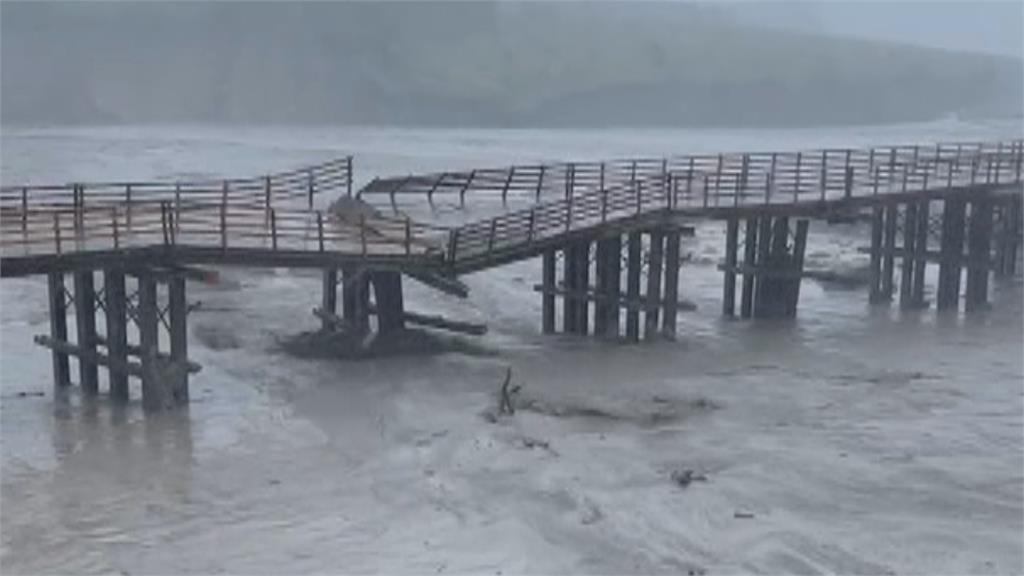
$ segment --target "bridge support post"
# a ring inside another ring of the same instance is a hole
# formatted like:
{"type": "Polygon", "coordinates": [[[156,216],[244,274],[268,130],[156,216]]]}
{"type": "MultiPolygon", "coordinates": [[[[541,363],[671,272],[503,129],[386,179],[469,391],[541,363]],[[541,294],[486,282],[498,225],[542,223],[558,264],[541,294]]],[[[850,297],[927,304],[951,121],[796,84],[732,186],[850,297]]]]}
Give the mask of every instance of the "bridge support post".
{"type": "Polygon", "coordinates": [[[565,291],[563,298],[563,333],[577,333],[577,319],[578,307],[576,301],[578,274],[577,252],[574,244],[568,244],[563,251],[563,283],[565,291]]]}
{"type": "Polygon", "coordinates": [[[664,314],[662,324],[663,335],[667,338],[674,339],[677,328],[678,296],[678,289],[680,262],[680,234],[677,228],[672,228],[665,235],[665,259],[664,314]]]}
{"type": "Polygon", "coordinates": [[[621,262],[622,240],[621,236],[617,235],[607,240],[607,262],[606,266],[608,273],[606,285],[606,326],[605,335],[612,339],[618,339],[619,335],[621,296],[621,262]]]}
{"type": "Polygon", "coordinates": [[[129,391],[128,374],[123,370],[117,369],[112,365],[117,364],[124,367],[128,361],[128,349],[127,330],[128,322],[126,300],[126,286],[124,270],[115,268],[104,270],[104,295],[106,318],[106,343],[112,366],[109,368],[108,375],[111,398],[116,401],[126,402],[129,398],[129,391]]]}
{"type": "Polygon", "coordinates": [[[767,266],[770,257],[772,245],[772,218],[766,215],[759,219],[757,254],[754,273],[756,282],[753,306],[753,318],[759,318],[766,317],[767,291],[770,286],[764,275],[759,273],[767,266]]]}
{"type": "Polygon", "coordinates": [[[791,268],[795,273],[795,277],[790,280],[785,312],[787,317],[795,317],[797,312],[801,282],[802,278],[807,237],[809,229],[809,221],[805,219],[801,219],[796,222],[796,231],[794,240],[793,253],[791,259],[791,268]]]}
{"type": "Polygon", "coordinates": [[[891,301],[894,294],[894,274],[895,254],[896,248],[895,243],[897,231],[898,208],[896,204],[891,204],[885,207],[885,220],[882,274],[880,293],[880,297],[882,301],[891,301]]]}
{"type": "Polygon", "coordinates": [[[605,337],[607,330],[608,307],[614,304],[608,300],[609,268],[609,244],[608,239],[601,239],[596,242],[595,268],[596,280],[596,298],[594,306],[594,335],[598,337],[605,337]]]}
{"type": "Polygon", "coordinates": [[[740,314],[742,319],[752,317],[755,282],[755,276],[752,271],[756,265],[758,220],[754,218],[748,218],[745,225],[744,244],[744,267],[740,314]]]}
{"type": "MultiPolygon", "coordinates": [[[[49,272],[48,277],[48,293],[51,337],[55,342],[67,342],[67,301],[65,292],[63,272],[49,272]]],[[[66,388],[70,385],[70,374],[68,354],[53,347],[51,351],[55,389],[59,390],[66,388]]]]}
{"type": "Polygon", "coordinates": [[[925,297],[925,275],[927,264],[928,240],[930,223],[929,214],[929,201],[925,199],[920,201],[917,207],[914,272],[910,307],[921,309],[928,307],[925,297]]]}
{"type": "Polygon", "coordinates": [[[991,241],[993,217],[992,201],[986,197],[975,199],[971,204],[968,238],[968,267],[965,310],[971,312],[988,308],[988,283],[991,266],[991,241]]]}
{"type": "MultiPolygon", "coordinates": [[[[338,273],[337,269],[333,268],[328,268],[323,271],[322,293],[322,299],[321,310],[332,315],[337,315],[337,295],[338,273]]],[[[333,329],[333,324],[327,319],[330,318],[326,316],[322,318],[322,330],[327,331],[333,329]]],[[[350,318],[346,314],[346,319],[350,318]]]]}
{"type": "Polygon", "coordinates": [[[870,303],[879,303],[885,300],[882,294],[881,280],[882,276],[882,246],[884,223],[884,210],[882,206],[874,206],[872,214],[871,241],[870,254],[869,279],[869,287],[870,291],[869,300],[870,303]]]}
{"type": "MultiPolygon", "coordinates": [[[[96,310],[94,276],[93,270],[74,272],[74,297],[77,340],[77,345],[84,353],[95,353],[97,341],[96,334],[96,310]]],[[[98,369],[96,364],[86,360],[80,356],[78,360],[80,383],[83,393],[87,395],[94,395],[98,393],[98,369]]]]}
{"type": "Polygon", "coordinates": [[[170,360],[174,367],[173,379],[165,384],[170,395],[170,399],[176,404],[187,404],[189,399],[189,372],[184,368],[188,361],[188,339],[187,322],[188,306],[186,298],[186,278],[181,275],[176,275],[169,280],[168,289],[168,312],[169,320],[168,325],[170,336],[170,360]]]}
{"type": "Polygon", "coordinates": [[[369,271],[351,266],[347,266],[342,268],[343,282],[343,288],[342,293],[344,318],[354,330],[361,334],[369,331],[369,271]]]}
{"type": "Polygon", "coordinates": [[[378,333],[382,335],[390,334],[404,329],[404,307],[402,289],[401,273],[396,271],[377,271],[372,273],[372,277],[376,301],[378,333]]]}
{"type": "Polygon", "coordinates": [[[589,331],[589,304],[590,300],[589,296],[590,288],[590,242],[586,240],[582,240],[576,245],[577,255],[577,263],[576,268],[577,276],[576,289],[578,294],[576,318],[577,322],[577,333],[582,336],[586,336],[589,331]]]}
{"type": "Polygon", "coordinates": [[[937,310],[958,310],[963,253],[964,225],[966,204],[962,199],[948,198],[944,201],[941,240],[940,266],[937,297],[937,310]]]}
{"type": "Polygon", "coordinates": [[[159,333],[157,303],[157,284],[154,278],[146,273],[138,277],[138,324],[140,343],[139,354],[142,366],[142,400],[143,408],[148,411],[158,411],[164,409],[167,404],[163,375],[164,371],[160,365],[159,350],[159,333]]]}
{"type": "Polygon", "coordinates": [[[549,334],[555,332],[555,309],[556,267],[556,251],[552,248],[545,250],[542,256],[542,333],[549,334]]]}
{"type": "Polygon", "coordinates": [[[626,315],[626,339],[630,342],[639,342],[639,312],[640,290],[642,246],[642,240],[639,232],[630,232],[628,236],[627,275],[627,299],[629,303],[626,315]]]}
{"type": "Polygon", "coordinates": [[[1016,270],[1016,264],[1020,234],[1020,196],[1014,195],[1003,202],[1000,207],[999,230],[996,249],[996,277],[1014,277],[1016,270]]]}
{"type": "Polygon", "coordinates": [[[916,242],[917,206],[909,201],[905,206],[903,212],[903,243],[900,288],[900,307],[906,309],[912,306],[914,271],[917,251],[915,246],[916,242]]]}
{"type": "MultiPolygon", "coordinates": [[[[736,279],[736,274],[735,269],[737,265],[738,231],[739,225],[737,218],[731,218],[727,221],[726,230],[725,269],[723,292],[723,315],[727,317],[733,317],[735,313],[736,279]]],[[[676,249],[678,253],[678,245],[676,249]]]]}
{"type": "Polygon", "coordinates": [[[649,234],[650,245],[649,252],[645,320],[645,339],[654,339],[658,333],[659,323],[659,313],[662,302],[661,294],[662,272],[664,253],[664,233],[659,230],[652,230],[649,234]]]}

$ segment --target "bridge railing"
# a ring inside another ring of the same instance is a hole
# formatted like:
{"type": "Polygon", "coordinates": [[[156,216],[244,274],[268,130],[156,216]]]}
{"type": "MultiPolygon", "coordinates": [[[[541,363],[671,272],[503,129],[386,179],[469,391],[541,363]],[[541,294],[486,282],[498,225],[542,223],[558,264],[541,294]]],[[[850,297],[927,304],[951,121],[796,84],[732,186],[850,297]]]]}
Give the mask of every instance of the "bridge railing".
{"type": "Polygon", "coordinates": [[[490,258],[505,251],[528,248],[531,243],[608,223],[660,211],[700,211],[721,208],[766,205],[798,205],[872,196],[971,186],[1020,183],[1024,148],[1021,140],[991,143],[892,147],[861,150],[824,150],[805,152],[695,156],[639,165],[634,171],[630,161],[627,181],[609,179],[609,173],[622,174],[621,164],[612,171],[604,168],[605,187],[568,194],[563,199],[547,202],[453,229],[449,234],[447,257],[451,263],[490,258]]]}
{"type": "Polygon", "coordinates": [[[129,214],[137,207],[170,202],[183,205],[205,204],[264,208],[307,206],[312,209],[314,196],[327,191],[344,190],[350,193],[352,184],[352,156],[321,164],[259,177],[201,181],[157,182],[112,182],[72,183],[61,185],[0,186],[0,211],[6,219],[28,218],[35,213],[73,210],[73,211],[122,206],[129,214]]]}
{"type": "Polygon", "coordinates": [[[281,208],[266,210],[261,206],[165,202],[134,207],[130,213],[124,205],[95,206],[74,210],[35,211],[12,220],[7,214],[0,214],[0,246],[3,257],[43,255],[66,255],[154,246],[174,247],[179,246],[228,249],[246,248],[267,251],[338,252],[370,256],[383,255],[441,255],[448,230],[403,219],[375,215],[343,216],[327,211],[281,208]]]}

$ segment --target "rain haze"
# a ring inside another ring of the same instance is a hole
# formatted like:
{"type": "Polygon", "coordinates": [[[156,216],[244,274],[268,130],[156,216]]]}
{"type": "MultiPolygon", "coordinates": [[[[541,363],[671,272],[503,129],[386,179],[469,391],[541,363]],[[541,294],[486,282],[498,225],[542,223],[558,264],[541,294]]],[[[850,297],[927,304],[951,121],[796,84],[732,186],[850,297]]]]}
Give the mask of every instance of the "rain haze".
{"type": "Polygon", "coordinates": [[[414,2],[4,2],[0,10],[0,571],[11,574],[404,573],[546,574],[896,573],[1024,573],[1024,328],[1021,185],[1024,129],[1024,4],[1018,1],[414,2]]]}

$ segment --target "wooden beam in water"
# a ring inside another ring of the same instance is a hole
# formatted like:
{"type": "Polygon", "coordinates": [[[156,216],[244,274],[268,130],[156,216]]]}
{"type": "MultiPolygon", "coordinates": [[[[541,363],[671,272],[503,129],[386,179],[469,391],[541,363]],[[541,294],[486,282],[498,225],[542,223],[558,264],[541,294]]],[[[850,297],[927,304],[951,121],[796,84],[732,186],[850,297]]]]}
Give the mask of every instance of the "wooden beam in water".
{"type": "MultiPolygon", "coordinates": [[[[128,349],[127,331],[128,323],[126,301],[126,281],[124,271],[117,268],[111,268],[104,271],[104,291],[106,322],[106,344],[110,358],[115,362],[122,363],[127,363],[128,349]]],[[[120,401],[127,401],[129,396],[128,373],[110,370],[108,375],[110,388],[110,396],[114,399],[120,401]]],[[[98,338],[98,342],[103,343],[103,340],[98,338]]]]}
{"type": "Polygon", "coordinates": [[[969,261],[967,279],[965,309],[970,312],[986,309],[988,305],[988,293],[989,275],[991,268],[991,240],[993,224],[992,202],[990,198],[983,197],[973,200],[971,207],[968,242],[968,253],[969,261]]]}
{"type": "MultiPolygon", "coordinates": [[[[437,315],[428,315],[404,310],[402,317],[403,321],[408,324],[444,330],[476,336],[487,334],[487,326],[483,324],[448,319],[437,315]]],[[[336,329],[349,329],[349,323],[336,315],[328,313],[318,308],[313,308],[313,314],[336,329]]],[[[378,314],[377,307],[371,305],[369,310],[372,315],[378,314]]]]}
{"type": "Polygon", "coordinates": [[[880,293],[880,297],[886,301],[891,301],[894,293],[894,285],[895,243],[897,231],[897,226],[898,210],[897,205],[893,203],[885,207],[885,221],[882,275],[880,293]]]}
{"type": "Polygon", "coordinates": [[[734,218],[730,218],[726,225],[725,272],[723,290],[723,315],[727,317],[733,317],[735,313],[736,279],[736,275],[733,270],[737,263],[738,236],[739,224],[738,220],[734,218]]]}
{"type": "MultiPolygon", "coordinates": [[[[323,271],[322,276],[322,302],[321,306],[323,310],[332,314],[337,314],[337,298],[338,270],[335,268],[328,268],[323,271]]],[[[322,323],[322,330],[328,330],[330,327],[326,323],[322,323]]]]}
{"type": "MultiPolygon", "coordinates": [[[[641,260],[642,240],[639,232],[634,231],[628,234],[627,281],[627,301],[638,301],[640,297],[641,260]]],[[[631,342],[639,342],[639,311],[635,309],[628,309],[626,316],[626,339],[631,342]]]]}
{"type": "MultiPolygon", "coordinates": [[[[609,245],[607,239],[599,239],[596,244],[595,270],[596,278],[596,289],[599,294],[607,294],[609,281],[609,257],[608,259],[609,245]]],[[[600,337],[605,337],[607,329],[607,307],[604,300],[595,301],[594,312],[594,335],[600,337]]]]}
{"type": "Polygon", "coordinates": [[[929,226],[929,202],[926,198],[917,205],[917,212],[914,271],[911,304],[914,308],[924,308],[928,306],[925,297],[925,276],[927,261],[929,226]]]}
{"type": "MultiPolygon", "coordinates": [[[[188,337],[187,324],[188,304],[186,298],[186,279],[182,275],[171,280],[168,286],[168,304],[170,343],[170,358],[172,363],[188,363],[188,337]]],[[[177,404],[187,404],[189,399],[189,371],[181,371],[167,382],[170,399],[177,404]]]]}
{"type": "Polygon", "coordinates": [[[881,284],[882,272],[882,247],[884,223],[884,210],[882,206],[875,206],[872,211],[871,243],[870,252],[869,279],[869,302],[876,303],[884,301],[881,284]]]}
{"type": "MultiPolygon", "coordinates": [[[[752,217],[747,219],[745,224],[744,247],[744,266],[752,268],[756,267],[757,245],[757,233],[758,223],[757,219],[752,217]]],[[[743,274],[741,305],[741,318],[750,318],[752,314],[755,283],[755,275],[748,273],[743,274]]]]}
{"type": "Polygon", "coordinates": [[[140,338],[140,350],[143,405],[144,409],[148,411],[162,410],[169,405],[165,384],[158,365],[159,342],[157,306],[157,284],[153,278],[146,276],[140,276],[138,280],[138,326],[140,338]]]}
{"type": "Polygon", "coordinates": [[[797,312],[800,290],[800,286],[803,276],[803,272],[806,243],[809,227],[809,221],[805,219],[799,219],[796,224],[796,228],[791,265],[792,270],[796,273],[796,277],[790,280],[789,295],[786,308],[786,315],[794,318],[797,312]]]}
{"type": "MultiPolygon", "coordinates": [[[[771,267],[769,262],[772,246],[772,218],[768,216],[762,216],[759,220],[759,225],[756,264],[758,268],[771,267]]],[[[767,295],[770,285],[766,276],[758,274],[755,278],[756,283],[753,306],[753,318],[764,317],[766,313],[767,295]]]]}
{"type": "MultiPolygon", "coordinates": [[[[606,294],[611,301],[618,301],[621,297],[621,282],[622,238],[619,234],[607,240],[609,246],[607,255],[608,261],[608,278],[606,294]]],[[[614,339],[619,339],[620,309],[616,306],[609,306],[606,308],[607,318],[606,335],[614,339]]]]}
{"type": "Polygon", "coordinates": [[[916,257],[916,238],[917,208],[914,203],[906,203],[903,212],[903,251],[900,286],[900,308],[910,308],[912,304],[912,286],[914,275],[914,264],[916,257]]]}
{"type": "MultiPolygon", "coordinates": [[[[70,356],[74,356],[80,360],[94,365],[107,367],[112,373],[121,374],[127,376],[144,377],[144,369],[141,363],[125,359],[121,360],[95,350],[87,350],[75,344],[55,340],[45,335],[37,335],[33,339],[36,344],[64,354],[70,356]]],[[[201,366],[194,362],[171,362],[169,356],[161,355],[159,359],[163,361],[163,372],[167,375],[176,376],[178,372],[195,373],[201,371],[201,366]]],[[[139,346],[131,346],[134,355],[140,356],[139,346]]]]}
{"type": "Polygon", "coordinates": [[[545,292],[542,296],[542,333],[549,334],[555,332],[555,297],[554,293],[549,291],[554,289],[555,285],[556,269],[556,254],[554,249],[550,248],[543,253],[542,258],[542,281],[545,288],[545,292]]]}
{"type": "Polygon", "coordinates": [[[958,310],[963,254],[964,226],[966,207],[964,200],[957,198],[947,198],[944,203],[941,243],[941,258],[937,299],[937,310],[958,310]]]}
{"type": "MultiPolygon", "coordinates": [[[[75,272],[73,275],[75,314],[77,338],[77,345],[86,350],[95,350],[96,344],[96,309],[94,275],[93,270],[75,272]]],[[[94,396],[98,391],[98,370],[96,365],[88,362],[79,362],[79,369],[80,383],[83,393],[94,396]]]]}
{"type": "Polygon", "coordinates": [[[674,338],[677,330],[678,290],[680,263],[680,235],[678,230],[669,229],[665,237],[665,261],[664,314],[662,324],[663,335],[668,338],[674,338]]]}
{"type": "MultiPolygon", "coordinates": [[[[664,297],[651,303],[647,296],[641,296],[632,300],[629,295],[618,294],[618,309],[644,311],[650,306],[666,306],[667,302],[664,297]]],[[[556,286],[551,292],[556,295],[561,296],[569,295],[595,302],[601,301],[608,302],[616,302],[613,298],[598,292],[594,289],[572,292],[563,286],[556,286]]],[[[677,311],[693,311],[698,308],[693,302],[685,300],[675,302],[677,311]]],[[[543,293],[547,292],[542,285],[536,284],[533,288],[535,292],[543,293]]]]}
{"type": "Polygon", "coordinates": [[[664,234],[659,230],[652,230],[649,234],[649,243],[650,241],[646,300],[649,304],[645,312],[645,339],[653,339],[659,332],[659,316],[661,296],[662,272],[664,253],[664,234]]]}
{"type": "MultiPolygon", "coordinates": [[[[577,286],[585,289],[589,288],[590,252],[590,240],[582,240],[577,245],[577,271],[578,275],[577,286]]],[[[589,330],[589,301],[585,299],[577,299],[577,333],[584,336],[588,334],[589,330]]]]}
{"type": "Polygon", "coordinates": [[[401,272],[385,271],[373,271],[372,278],[375,293],[378,325],[378,332],[383,335],[398,331],[404,328],[404,307],[401,277],[401,272]]]}
{"type": "MultiPolygon", "coordinates": [[[[563,281],[570,293],[574,293],[577,289],[578,276],[577,265],[577,252],[574,244],[568,244],[563,250],[563,281]]],[[[575,298],[571,296],[567,296],[562,298],[563,304],[563,332],[568,333],[576,333],[578,328],[577,321],[578,307],[575,298]]]]}
{"type": "MultiPolygon", "coordinates": [[[[55,341],[67,342],[67,318],[66,299],[64,283],[64,274],[60,272],[50,272],[48,276],[48,292],[51,338],[55,341]]],[[[53,348],[52,353],[52,362],[55,388],[59,390],[68,387],[70,383],[70,374],[68,354],[53,348]]]]}

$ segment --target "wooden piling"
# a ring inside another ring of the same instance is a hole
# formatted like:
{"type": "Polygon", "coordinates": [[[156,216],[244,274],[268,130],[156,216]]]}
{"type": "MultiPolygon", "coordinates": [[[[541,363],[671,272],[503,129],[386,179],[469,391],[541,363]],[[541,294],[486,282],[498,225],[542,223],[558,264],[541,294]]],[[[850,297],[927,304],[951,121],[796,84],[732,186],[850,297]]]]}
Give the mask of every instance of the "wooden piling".
{"type": "Polygon", "coordinates": [[[794,240],[793,253],[791,259],[791,268],[795,271],[796,276],[789,280],[790,284],[788,293],[789,295],[786,305],[786,317],[795,317],[797,311],[804,264],[807,237],[809,229],[809,221],[805,219],[799,219],[796,224],[796,231],[794,240]]]}
{"type": "MultiPolygon", "coordinates": [[[[772,246],[772,217],[763,215],[759,220],[759,225],[757,251],[757,257],[754,268],[761,271],[767,267],[770,257],[772,246]]],[[[766,316],[767,293],[770,288],[770,283],[765,275],[755,273],[756,284],[754,292],[753,317],[757,318],[766,316]]]]}
{"type": "Polygon", "coordinates": [[[869,302],[876,303],[884,301],[885,299],[882,294],[881,282],[882,274],[882,246],[884,223],[884,210],[882,206],[874,206],[872,214],[871,243],[870,252],[869,279],[869,302]]]}
{"type": "Polygon", "coordinates": [[[912,306],[912,287],[914,276],[914,267],[916,251],[915,246],[916,241],[917,209],[915,203],[909,202],[905,205],[903,212],[903,246],[901,264],[900,297],[900,308],[908,308],[912,306]]]}
{"type": "Polygon", "coordinates": [[[880,292],[881,298],[890,302],[894,294],[894,274],[895,254],[896,248],[895,243],[897,231],[898,208],[896,204],[889,204],[885,209],[885,220],[882,275],[880,292]]]}
{"type": "Polygon", "coordinates": [[[594,335],[598,337],[605,336],[607,325],[607,308],[616,304],[607,300],[608,288],[608,248],[608,239],[599,239],[596,244],[595,268],[596,280],[596,293],[604,298],[595,301],[594,308],[594,335]]]}
{"type": "Polygon", "coordinates": [[[382,335],[390,334],[404,329],[404,306],[402,288],[401,273],[396,271],[376,271],[371,274],[375,293],[378,328],[378,333],[382,335]]]}
{"type": "Polygon", "coordinates": [[[741,318],[750,318],[752,314],[755,283],[755,275],[750,272],[756,265],[757,247],[757,234],[758,222],[756,218],[748,218],[745,225],[744,246],[744,269],[749,271],[743,273],[743,278],[741,304],[741,318]]]}
{"type": "MultiPolygon", "coordinates": [[[[96,332],[96,309],[94,275],[92,270],[75,272],[73,276],[75,313],[77,340],[76,344],[85,352],[95,352],[97,343],[96,332]]],[[[80,384],[83,394],[94,395],[98,392],[98,365],[78,357],[80,384]]]]}
{"type": "Polygon", "coordinates": [[[668,231],[665,236],[664,309],[662,324],[662,332],[664,336],[671,339],[675,337],[677,328],[678,296],[678,289],[680,262],[680,232],[674,228],[668,231]]]}
{"type": "MultiPolygon", "coordinates": [[[[628,236],[627,281],[627,298],[631,303],[640,300],[640,289],[642,240],[640,232],[630,232],[628,236]]],[[[626,314],[626,337],[629,342],[639,342],[639,308],[629,307],[626,314]]]]}
{"type": "Polygon", "coordinates": [[[987,308],[988,296],[988,283],[991,266],[991,242],[993,218],[992,200],[986,197],[974,199],[971,205],[968,238],[968,268],[965,301],[965,308],[969,313],[987,308]]]}
{"type": "MultiPolygon", "coordinates": [[[[576,271],[578,275],[576,286],[578,292],[585,293],[589,291],[590,285],[590,242],[586,240],[579,242],[576,247],[577,253],[577,260],[576,271]]],[[[576,314],[577,328],[578,335],[586,336],[589,331],[589,311],[590,303],[589,299],[581,295],[577,300],[577,310],[576,314]]]]}
{"type": "Polygon", "coordinates": [[[925,298],[925,276],[927,261],[928,240],[930,223],[929,214],[929,201],[925,199],[920,201],[917,207],[917,214],[914,270],[911,303],[914,308],[923,308],[927,306],[925,298]]]}
{"type": "Polygon", "coordinates": [[[579,279],[577,257],[578,253],[574,244],[568,244],[563,251],[563,281],[566,293],[563,299],[563,333],[576,333],[578,329],[577,319],[578,309],[576,293],[582,289],[576,285],[579,279]]]}
{"type": "Polygon", "coordinates": [[[606,287],[609,304],[606,310],[607,315],[605,335],[613,339],[619,338],[620,310],[619,304],[621,289],[621,263],[622,237],[617,235],[608,240],[608,250],[607,254],[608,262],[607,268],[608,272],[608,278],[606,287]]]}
{"type": "MultiPolygon", "coordinates": [[[[119,365],[126,365],[128,361],[126,290],[124,270],[114,268],[104,270],[104,292],[106,323],[106,344],[108,351],[108,355],[113,362],[119,365]]],[[[109,370],[108,374],[111,398],[118,401],[127,401],[129,397],[128,373],[118,370],[109,370]]]]}
{"type": "MultiPolygon", "coordinates": [[[[335,268],[328,268],[323,271],[322,276],[322,300],[321,309],[328,313],[337,315],[337,296],[338,270],[335,268]]],[[[326,332],[332,327],[326,320],[322,320],[321,329],[326,332]]]]}
{"type": "Polygon", "coordinates": [[[723,293],[723,315],[727,317],[733,317],[735,313],[736,279],[735,269],[737,264],[737,256],[739,221],[735,218],[730,218],[727,222],[726,227],[725,270],[723,293]]]}
{"type": "MultiPolygon", "coordinates": [[[[188,363],[188,341],[187,322],[188,306],[186,298],[186,278],[182,275],[176,275],[169,280],[168,293],[168,306],[170,341],[170,359],[173,364],[183,365],[188,363]]],[[[189,371],[178,368],[167,376],[173,380],[166,383],[170,399],[176,404],[187,404],[189,399],[189,371]]]]}
{"type": "Polygon", "coordinates": [[[937,310],[958,310],[963,254],[964,226],[966,206],[964,200],[957,198],[948,198],[944,201],[941,243],[940,266],[937,299],[937,310]]]}
{"type": "Polygon", "coordinates": [[[139,354],[142,366],[142,403],[145,410],[150,411],[162,410],[166,405],[163,375],[159,354],[159,342],[157,300],[157,283],[152,276],[145,274],[138,277],[138,310],[137,319],[140,342],[139,354]]]}
{"type": "Polygon", "coordinates": [[[555,332],[555,296],[556,254],[554,249],[551,248],[544,251],[542,258],[542,283],[543,287],[542,300],[542,333],[549,334],[555,332]]]}
{"type": "Polygon", "coordinates": [[[657,335],[659,326],[659,314],[661,303],[661,289],[664,252],[664,233],[659,230],[652,230],[649,234],[649,253],[645,319],[645,339],[652,339],[657,335]]]}
{"type": "MultiPolygon", "coordinates": [[[[49,272],[48,277],[48,293],[51,337],[54,341],[67,342],[67,303],[64,284],[64,274],[60,272],[49,272]]],[[[62,389],[70,386],[70,372],[68,355],[64,352],[53,349],[51,351],[55,389],[62,389]]]]}

